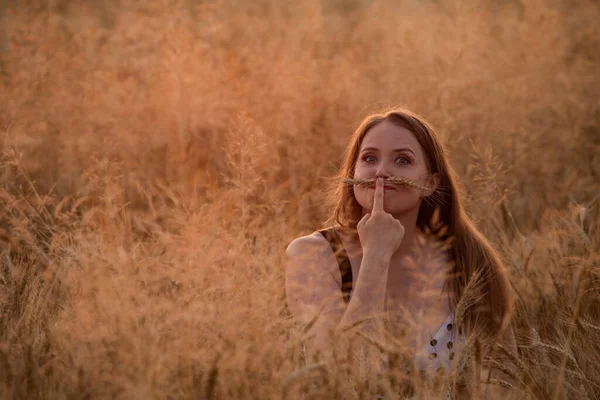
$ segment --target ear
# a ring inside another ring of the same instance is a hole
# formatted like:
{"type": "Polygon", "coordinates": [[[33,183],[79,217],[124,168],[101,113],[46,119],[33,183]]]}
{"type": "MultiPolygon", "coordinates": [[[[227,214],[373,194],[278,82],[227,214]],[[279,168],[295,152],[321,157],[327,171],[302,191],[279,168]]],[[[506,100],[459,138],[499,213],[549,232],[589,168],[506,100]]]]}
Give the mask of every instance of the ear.
{"type": "Polygon", "coordinates": [[[425,196],[429,196],[433,194],[439,185],[441,180],[440,174],[437,172],[431,175],[428,183],[430,188],[426,191],[424,193],[425,196]]]}

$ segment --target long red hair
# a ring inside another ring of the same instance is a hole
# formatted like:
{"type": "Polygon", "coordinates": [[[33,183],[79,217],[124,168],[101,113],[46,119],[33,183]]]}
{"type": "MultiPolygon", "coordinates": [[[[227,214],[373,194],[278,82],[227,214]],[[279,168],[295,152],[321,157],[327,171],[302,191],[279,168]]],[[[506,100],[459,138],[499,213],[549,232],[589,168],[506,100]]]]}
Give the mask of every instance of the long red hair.
{"type": "Polygon", "coordinates": [[[371,115],[364,119],[352,136],[344,154],[343,162],[333,181],[329,198],[330,216],[322,226],[336,225],[353,235],[357,234],[356,227],[362,216],[362,208],[358,203],[354,195],[353,185],[344,185],[341,180],[353,177],[358,154],[364,137],[372,127],[384,121],[388,121],[411,131],[423,149],[427,159],[429,173],[440,173],[440,183],[434,193],[421,202],[416,225],[424,232],[443,232],[443,238],[449,245],[447,251],[451,263],[446,283],[451,294],[449,301],[453,309],[459,309],[466,328],[471,331],[476,327],[493,336],[501,331],[508,321],[512,303],[505,269],[499,257],[487,240],[477,229],[463,209],[461,200],[462,194],[460,184],[437,135],[432,127],[423,117],[404,109],[395,109],[390,111],[371,115]]]}

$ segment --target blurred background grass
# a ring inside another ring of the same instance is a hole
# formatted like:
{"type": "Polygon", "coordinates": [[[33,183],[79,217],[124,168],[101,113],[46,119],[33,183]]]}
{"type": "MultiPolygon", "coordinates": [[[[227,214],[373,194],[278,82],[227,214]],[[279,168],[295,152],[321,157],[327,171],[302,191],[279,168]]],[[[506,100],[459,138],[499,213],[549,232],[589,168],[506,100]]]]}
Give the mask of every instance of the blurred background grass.
{"type": "MultiPolygon", "coordinates": [[[[594,0],[470,1],[417,1],[315,0],[292,3],[275,1],[17,1],[0,1],[0,255],[0,392],[7,398],[281,398],[283,382],[300,366],[298,340],[294,340],[283,302],[283,249],[294,237],[312,232],[325,217],[323,179],[334,172],[351,132],[365,115],[388,105],[405,106],[429,118],[437,129],[463,182],[471,215],[501,253],[519,298],[517,333],[529,397],[600,398],[599,204],[600,182],[600,5],[594,0]]],[[[352,396],[333,384],[342,375],[329,371],[331,379],[319,389],[324,397],[352,396]]]]}

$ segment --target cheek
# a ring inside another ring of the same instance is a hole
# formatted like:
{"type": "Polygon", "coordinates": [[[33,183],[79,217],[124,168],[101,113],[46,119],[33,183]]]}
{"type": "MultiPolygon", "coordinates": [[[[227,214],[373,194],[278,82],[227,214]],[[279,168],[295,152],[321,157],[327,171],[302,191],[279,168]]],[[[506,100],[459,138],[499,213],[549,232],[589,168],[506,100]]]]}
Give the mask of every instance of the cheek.
{"type": "Polygon", "coordinates": [[[405,177],[411,179],[416,180],[420,177],[422,177],[424,173],[424,169],[419,166],[411,165],[405,165],[400,167],[393,171],[395,175],[405,177]]]}
{"type": "Polygon", "coordinates": [[[361,168],[357,166],[356,165],[353,176],[354,178],[358,178],[363,176],[363,172],[361,168]]]}
{"type": "Polygon", "coordinates": [[[357,163],[355,167],[353,177],[356,178],[365,178],[374,176],[375,171],[373,171],[373,168],[368,165],[357,163]]]}
{"type": "MultiPolygon", "coordinates": [[[[369,208],[370,204],[372,195],[369,194],[369,190],[367,188],[361,187],[355,187],[354,190],[354,196],[359,205],[365,208],[369,208]]],[[[359,175],[355,175],[355,177],[360,177],[359,175]]]]}

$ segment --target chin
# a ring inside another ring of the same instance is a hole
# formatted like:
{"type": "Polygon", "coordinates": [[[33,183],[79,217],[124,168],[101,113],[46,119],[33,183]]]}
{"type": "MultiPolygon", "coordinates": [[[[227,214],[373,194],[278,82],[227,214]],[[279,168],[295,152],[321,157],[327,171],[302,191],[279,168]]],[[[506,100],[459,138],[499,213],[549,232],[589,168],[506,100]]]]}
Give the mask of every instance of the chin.
{"type": "MultiPolygon", "coordinates": [[[[391,201],[386,205],[384,202],[384,211],[390,214],[395,215],[400,215],[412,212],[419,209],[421,203],[419,199],[412,199],[405,199],[407,200],[399,199],[395,199],[395,201],[391,201]]],[[[369,198],[361,196],[355,196],[356,200],[361,207],[368,212],[372,212],[372,204],[369,198]]]]}

